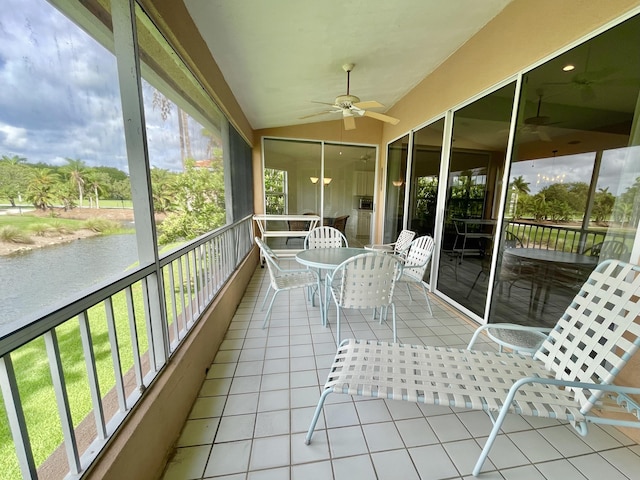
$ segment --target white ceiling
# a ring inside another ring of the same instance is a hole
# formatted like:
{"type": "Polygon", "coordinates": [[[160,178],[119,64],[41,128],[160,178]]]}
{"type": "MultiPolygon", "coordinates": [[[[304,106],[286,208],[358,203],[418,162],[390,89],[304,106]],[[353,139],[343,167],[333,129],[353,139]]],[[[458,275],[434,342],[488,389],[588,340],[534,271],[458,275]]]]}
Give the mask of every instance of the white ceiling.
{"type": "Polygon", "coordinates": [[[376,100],[387,107],[375,110],[382,113],[392,106],[500,12],[511,0],[257,0],[184,0],[191,16],[253,128],[258,129],[336,119],[328,115],[301,120],[300,117],[326,110],[326,106],[311,103],[315,101],[332,103],[337,95],[346,94],[346,75],[342,69],[344,63],[356,63],[351,76],[350,91],[363,101],[376,100]]]}

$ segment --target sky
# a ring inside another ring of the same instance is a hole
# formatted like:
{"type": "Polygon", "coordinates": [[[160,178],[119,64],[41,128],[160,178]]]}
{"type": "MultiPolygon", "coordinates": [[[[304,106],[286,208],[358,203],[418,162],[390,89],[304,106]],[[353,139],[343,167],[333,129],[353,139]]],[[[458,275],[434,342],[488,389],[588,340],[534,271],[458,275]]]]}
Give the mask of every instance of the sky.
{"type": "MultiPolygon", "coordinates": [[[[585,153],[524,161],[512,164],[509,181],[512,182],[514,178],[521,176],[529,184],[530,194],[534,195],[544,188],[554,183],[574,183],[579,182],[590,184],[595,162],[596,152],[585,153]]],[[[625,192],[627,188],[634,184],[636,178],[640,176],[640,147],[633,147],[608,150],[603,153],[596,189],[603,189],[608,188],[610,193],[617,196],[625,192]]]]}
{"type": "MultiPolygon", "coordinates": [[[[41,162],[53,165],[64,165],[66,158],[83,160],[88,166],[108,166],[128,171],[121,104],[115,58],[113,54],[103,47],[44,0],[2,0],[3,6],[0,12],[0,155],[25,157],[29,163],[41,162]]],[[[143,92],[151,166],[173,170],[181,169],[177,118],[175,105],[167,121],[161,119],[159,110],[152,107],[154,87],[143,81],[143,92]]],[[[202,128],[193,122],[194,131],[198,132],[202,128]]]]}
{"type": "MultiPolygon", "coordinates": [[[[110,166],[128,172],[119,89],[114,55],[103,47],[44,0],[3,0],[0,12],[0,155],[21,156],[31,163],[41,162],[54,165],[66,165],[65,157],[82,160],[89,166],[110,166]]],[[[143,81],[143,93],[151,166],[177,171],[181,168],[176,105],[167,121],[161,118],[159,110],[151,105],[155,88],[143,81]]],[[[549,183],[538,183],[538,175],[550,177],[565,175],[565,182],[589,182],[593,166],[593,153],[513,164],[509,181],[522,174],[534,194],[549,183]]],[[[622,193],[640,174],[639,167],[630,163],[627,149],[606,151],[597,187],[607,187],[615,195],[622,193]]],[[[190,118],[195,159],[205,158],[206,141],[202,141],[201,126],[190,118]]]]}

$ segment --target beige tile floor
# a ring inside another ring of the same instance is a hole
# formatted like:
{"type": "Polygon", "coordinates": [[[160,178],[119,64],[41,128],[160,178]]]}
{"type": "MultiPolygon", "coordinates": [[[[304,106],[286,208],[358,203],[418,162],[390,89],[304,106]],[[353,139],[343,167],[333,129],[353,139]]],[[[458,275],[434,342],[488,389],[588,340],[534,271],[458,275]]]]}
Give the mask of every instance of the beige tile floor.
{"type": "MultiPolygon", "coordinates": [[[[265,270],[258,268],[239,307],[176,445],[176,453],[165,470],[163,480],[181,480],[210,478],[230,480],[397,479],[467,479],[492,425],[484,413],[385,400],[353,398],[345,395],[329,395],[310,446],[304,445],[304,438],[335,352],[335,307],[331,310],[328,328],[321,327],[318,309],[306,301],[302,290],[279,294],[270,325],[265,329],[260,328],[265,317],[259,306],[269,283],[265,270]]],[[[596,480],[640,479],[640,446],[613,428],[591,427],[588,437],[579,437],[571,427],[554,421],[511,416],[497,440],[479,478],[488,480],[499,479],[590,479],[596,480]]],[[[452,309],[432,296],[433,318],[427,314],[423,298],[416,294],[412,303],[404,290],[396,294],[398,318],[398,341],[465,348],[475,328],[452,309]]],[[[342,337],[391,339],[390,325],[371,321],[371,314],[346,310],[342,337]]],[[[494,346],[486,342],[480,347],[490,349],[494,346]]]]}

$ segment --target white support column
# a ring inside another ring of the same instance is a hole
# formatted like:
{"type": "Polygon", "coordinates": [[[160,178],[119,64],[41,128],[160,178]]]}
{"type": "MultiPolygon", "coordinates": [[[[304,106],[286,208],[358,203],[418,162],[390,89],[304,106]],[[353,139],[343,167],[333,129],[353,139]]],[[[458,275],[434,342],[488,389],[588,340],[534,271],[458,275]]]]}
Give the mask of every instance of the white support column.
{"type": "Polygon", "coordinates": [[[115,50],[118,68],[119,84],[121,93],[128,161],[135,221],[139,261],[141,265],[156,264],[156,274],[147,278],[149,297],[150,342],[153,342],[153,355],[154,369],[158,371],[166,362],[169,350],[164,309],[162,306],[164,299],[162,276],[158,260],[157,238],[154,222],[152,191],[143,102],[137,35],[135,28],[135,2],[131,0],[111,0],[115,50]]]}

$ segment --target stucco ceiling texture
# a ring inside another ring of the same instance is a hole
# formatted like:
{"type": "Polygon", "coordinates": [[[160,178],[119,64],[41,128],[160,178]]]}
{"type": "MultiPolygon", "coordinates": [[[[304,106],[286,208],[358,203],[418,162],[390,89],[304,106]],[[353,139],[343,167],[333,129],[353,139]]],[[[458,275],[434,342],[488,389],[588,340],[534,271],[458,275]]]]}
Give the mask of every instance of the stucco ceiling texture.
{"type": "Polygon", "coordinates": [[[299,118],[330,108],[312,101],[333,103],[335,97],[346,93],[346,75],[341,66],[346,63],[355,63],[350,80],[350,93],[363,101],[376,100],[386,107],[372,110],[384,113],[507,6],[513,0],[268,0],[184,0],[189,12],[244,112],[254,129],[259,129],[337,119],[340,115],[332,114],[304,119],[299,118]]]}

